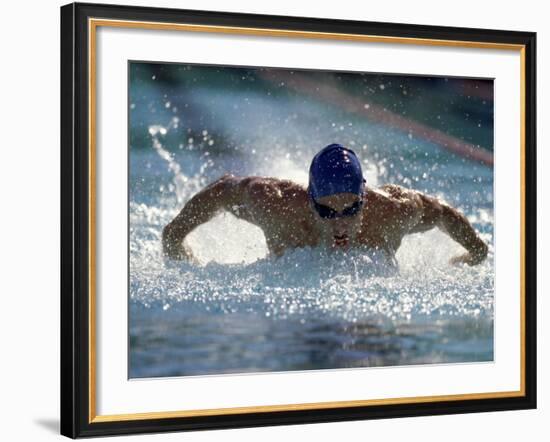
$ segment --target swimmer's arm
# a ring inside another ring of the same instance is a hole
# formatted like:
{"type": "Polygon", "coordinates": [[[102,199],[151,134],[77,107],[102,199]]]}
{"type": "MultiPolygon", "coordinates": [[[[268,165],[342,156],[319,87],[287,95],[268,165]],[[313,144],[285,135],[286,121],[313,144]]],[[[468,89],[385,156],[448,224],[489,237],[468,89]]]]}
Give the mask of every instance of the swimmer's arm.
{"type": "Polygon", "coordinates": [[[177,260],[188,259],[192,258],[190,251],[186,250],[183,244],[185,237],[198,226],[208,221],[219,211],[233,204],[238,197],[237,186],[236,187],[237,179],[231,175],[225,175],[220,178],[192,197],[185,205],[179,213],[169,224],[164,227],[162,234],[162,246],[163,252],[168,258],[177,260]]]}
{"type": "Polygon", "coordinates": [[[476,231],[464,215],[454,208],[434,198],[419,193],[422,210],[422,216],[414,231],[423,231],[431,229],[433,227],[438,227],[466,249],[467,253],[455,257],[451,259],[451,264],[465,263],[471,265],[476,265],[482,262],[486,257],[488,253],[488,246],[479,236],[476,231]]]}

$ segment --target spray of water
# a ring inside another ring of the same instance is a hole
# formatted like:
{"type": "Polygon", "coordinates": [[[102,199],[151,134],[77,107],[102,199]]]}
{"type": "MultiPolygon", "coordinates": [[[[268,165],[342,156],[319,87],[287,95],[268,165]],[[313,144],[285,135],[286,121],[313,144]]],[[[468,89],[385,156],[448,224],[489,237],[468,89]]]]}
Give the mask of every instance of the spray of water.
{"type": "MultiPolygon", "coordinates": [[[[260,229],[227,213],[221,213],[191,233],[186,240],[201,264],[165,261],[160,250],[160,232],[189,198],[205,184],[204,163],[195,176],[185,176],[173,155],[162,146],[161,137],[179,124],[174,118],[168,126],[150,126],[153,149],[164,162],[172,177],[173,191],[176,203],[173,207],[164,208],[160,205],[131,204],[131,300],[146,307],[197,309],[203,311],[238,312],[255,311],[271,318],[286,318],[295,314],[304,318],[324,316],[338,317],[352,322],[367,318],[379,321],[406,320],[437,315],[442,316],[492,317],[493,300],[492,251],[487,262],[474,268],[449,266],[448,258],[461,252],[461,248],[439,231],[407,236],[397,254],[400,270],[389,269],[364,250],[328,255],[319,250],[301,249],[289,252],[280,259],[269,258],[264,236],[260,229]]],[[[307,175],[299,165],[294,163],[283,153],[280,159],[270,163],[272,174],[302,182],[307,175]]],[[[386,166],[370,160],[365,166],[365,174],[369,183],[377,183],[386,166]]],[[[492,222],[492,215],[484,211],[474,215],[478,221],[492,222]]],[[[489,243],[492,236],[488,233],[483,236],[489,243]]]]}

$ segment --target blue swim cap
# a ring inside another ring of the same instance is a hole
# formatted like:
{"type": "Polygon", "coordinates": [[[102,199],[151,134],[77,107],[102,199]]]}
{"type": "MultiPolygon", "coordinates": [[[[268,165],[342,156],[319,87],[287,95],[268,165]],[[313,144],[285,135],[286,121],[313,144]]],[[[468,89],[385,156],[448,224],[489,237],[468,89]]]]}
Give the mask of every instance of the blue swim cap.
{"type": "Polygon", "coordinates": [[[309,172],[309,183],[308,192],[311,198],[315,200],[321,197],[341,193],[353,193],[359,195],[363,192],[365,180],[364,180],[359,159],[353,151],[338,144],[330,144],[317,153],[312,161],[309,172]]]}

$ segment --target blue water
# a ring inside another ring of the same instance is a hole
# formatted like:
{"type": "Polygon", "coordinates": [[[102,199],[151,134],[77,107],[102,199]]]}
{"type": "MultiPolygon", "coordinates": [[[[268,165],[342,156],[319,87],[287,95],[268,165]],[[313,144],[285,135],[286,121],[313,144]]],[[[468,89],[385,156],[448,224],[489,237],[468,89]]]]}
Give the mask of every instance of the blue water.
{"type": "Polygon", "coordinates": [[[232,92],[195,88],[180,99],[158,95],[159,109],[156,113],[144,103],[132,103],[132,115],[148,128],[151,139],[139,146],[130,146],[130,323],[130,377],[148,377],[444,363],[487,361],[493,360],[494,269],[493,264],[493,169],[462,159],[436,146],[394,129],[378,125],[303,97],[286,96],[273,99],[254,92],[232,92]],[[407,236],[397,254],[398,270],[384,267],[365,251],[327,253],[320,249],[298,249],[277,260],[269,258],[262,230],[223,212],[190,234],[187,241],[199,262],[195,263],[165,261],[161,253],[160,232],[194,193],[224,173],[275,176],[306,184],[309,161],[320,148],[334,141],[349,145],[360,155],[369,186],[394,183],[436,195],[462,210],[490,247],[489,258],[477,267],[448,265],[448,259],[464,250],[438,230],[407,236]]]}

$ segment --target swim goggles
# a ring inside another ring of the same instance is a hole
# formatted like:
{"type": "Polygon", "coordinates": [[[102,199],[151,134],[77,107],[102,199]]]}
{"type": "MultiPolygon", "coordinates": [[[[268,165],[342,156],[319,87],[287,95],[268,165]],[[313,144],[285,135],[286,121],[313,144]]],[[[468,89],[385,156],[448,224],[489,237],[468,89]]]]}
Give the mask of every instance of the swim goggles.
{"type": "Polygon", "coordinates": [[[312,201],[315,209],[321,218],[330,219],[352,216],[356,215],[362,208],[363,204],[363,199],[357,201],[350,206],[339,212],[327,206],[317,203],[312,197],[312,201]]]}

